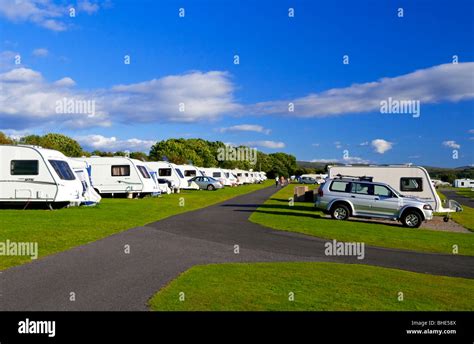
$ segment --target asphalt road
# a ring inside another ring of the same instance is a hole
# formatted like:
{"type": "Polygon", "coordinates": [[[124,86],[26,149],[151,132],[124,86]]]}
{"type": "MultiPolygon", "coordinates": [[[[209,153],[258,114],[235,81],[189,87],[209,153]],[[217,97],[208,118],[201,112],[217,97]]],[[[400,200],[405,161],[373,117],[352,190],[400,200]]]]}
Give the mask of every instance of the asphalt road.
{"type": "Polygon", "coordinates": [[[433,274],[474,278],[474,257],[428,254],[390,249],[365,247],[365,259],[359,260],[355,257],[329,257],[324,254],[326,240],[293,233],[272,230],[247,221],[252,211],[276,191],[273,186],[207,208],[179,215],[142,227],[135,228],[86,245],[40,259],[31,263],[7,269],[0,274],[0,310],[147,310],[146,302],[155,292],[193,265],[200,264],[228,262],[309,261],[322,261],[367,264],[433,274]],[[130,245],[130,254],[124,252],[124,245],[130,245]],[[239,245],[239,254],[234,253],[235,245],[239,245]],[[71,302],[71,294],[76,300],[71,302]]]}
{"type": "Polygon", "coordinates": [[[448,198],[446,199],[451,199],[456,201],[460,203],[461,205],[470,207],[474,208],[474,199],[461,195],[457,194],[454,190],[444,189],[439,190],[448,198]]]}

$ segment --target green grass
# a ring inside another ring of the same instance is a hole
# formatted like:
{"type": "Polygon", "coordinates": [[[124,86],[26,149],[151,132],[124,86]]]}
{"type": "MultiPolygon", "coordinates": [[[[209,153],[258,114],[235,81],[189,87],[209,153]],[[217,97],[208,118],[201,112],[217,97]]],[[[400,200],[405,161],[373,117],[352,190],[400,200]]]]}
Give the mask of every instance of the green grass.
{"type": "MultiPolygon", "coordinates": [[[[463,210],[464,211],[460,212],[451,214],[452,219],[459,224],[464,227],[474,232],[474,208],[469,207],[462,204],[463,210]]],[[[461,196],[464,191],[464,196],[469,197],[473,197],[474,192],[469,189],[465,190],[460,190],[453,188],[449,190],[456,190],[456,193],[461,194],[461,196]]],[[[446,200],[447,198],[442,192],[442,190],[437,190],[438,195],[440,196],[441,200],[446,200]]],[[[436,215],[444,216],[443,212],[436,215]]]]}
{"type": "MultiPolygon", "coordinates": [[[[294,184],[281,190],[275,194],[255,211],[250,217],[250,221],[272,228],[287,231],[296,232],[328,239],[353,242],[364,242],[368,245],[428,252],[451,254],[453,245],[458,245],[460,255],[474,255],[474,234],[468,233],[443,232],[424,229],[410,229],[402,227],[395,222],[391,224],[372,223],[359,221],[338,221],[324,217],[322,213],[315,210],[312,203],[301,203],[295,202],[294,206],[289,206],[287,198],[292,197],[294,184]]],[[[455,218],[461,216],[472,224],[473,218],[472,209],[468,209],[466,213],[454,214],[455,218]]]]}
{"type": "Polygon", "coordinates": [[[474,310],[474,280],[430,275],[386,268],[361,265],[326,263],[258,263],[248,264],[239,263],[196,266],[191,268],[153,296],[149,303],[151,310],[180,311],[332,311],[421,311],[474,310]],[[403,301],[398,300],[399,292],[403,293],[403,301]],[[179,301],[180,293],[184,293],[184,301],[179,301]],[[290,293],[294,293],[294,301],[289,301],[290,293]]]}
{"type": "MultiPolygon", "coordinates": [[[[227,188],[215,191],[184,191],[179,194],[165,195],[159,198],[129,199],[103,199],[100,205],[93,207],[77,207],[52,211],[46,210],[0,210],[0,243],[8,240],[16,242],[37,242],[40,257],[69,249],[76,246],[88,243],[131,228],[144,225],[170,216],[205,207],[231,198],[240,195],[251,192],[272,184],[272,181],[268,181],[264,184],[246,185],[235,188],[227,188]],[[180,206],[180,197],[184,199],[184,206],[180,206]]],[[[30,257],[20,256],[0,256],[0,269],[6,268],[31,261],[30,257]]]]}

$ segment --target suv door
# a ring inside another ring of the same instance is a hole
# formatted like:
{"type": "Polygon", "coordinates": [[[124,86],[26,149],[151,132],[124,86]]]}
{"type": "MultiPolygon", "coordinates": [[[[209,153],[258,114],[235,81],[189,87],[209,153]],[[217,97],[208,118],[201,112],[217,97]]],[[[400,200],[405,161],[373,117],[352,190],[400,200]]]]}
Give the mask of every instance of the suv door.
{"type": "Polygon", "coordinates": [[[352,182],[350,194],[350,199],[354,206],[355,212],[359,215],[367,214],[369,215],[373,213],[374,198],[373,193],[373,185],[368,183],[356,182],[352,182]]]}
{"type": "Polygon", "coordinates": [[[373,211],[381,215],[393,216],[397,215],[400,207],[399,205],[398,198],[394,195],[390,189],[383,185],[374,184],[374,199],[375,201],[373,205],[373,211]]]}

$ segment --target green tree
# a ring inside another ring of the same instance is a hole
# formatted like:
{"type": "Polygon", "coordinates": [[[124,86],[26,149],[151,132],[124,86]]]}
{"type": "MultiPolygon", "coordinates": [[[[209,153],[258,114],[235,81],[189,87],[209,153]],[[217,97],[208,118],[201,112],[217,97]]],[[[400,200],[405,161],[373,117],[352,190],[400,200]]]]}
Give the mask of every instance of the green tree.
{"type": "Polygon", "coordinates": [[[14,141],[2,132],[0,132],[0,144],[13,144],[14,142],[14,141]]]}

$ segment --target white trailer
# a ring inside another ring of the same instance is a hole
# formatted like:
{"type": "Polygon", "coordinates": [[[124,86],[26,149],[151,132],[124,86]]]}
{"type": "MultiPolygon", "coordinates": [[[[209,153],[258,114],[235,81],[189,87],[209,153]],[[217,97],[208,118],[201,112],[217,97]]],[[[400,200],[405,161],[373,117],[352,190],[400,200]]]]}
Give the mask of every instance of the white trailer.
{"type": "Polygon", "coordinates": [[[203,176],[203,175],[200,170],[196,167],[192,165],[175,165],[175,169],[177,170],[179,174],[183,176],[183,180],[184,180],[183,184],[181,187],[182,189],[195,190],[199,190],[199,186],[194,182],[190,182],[190,179],[196,176],[203,176]]]}
{"type": "Polygon", "coordinates": [[[232,170],[226,169],[222,169],[223,173],[224,171],[225,176],[229,181],[231,186],[235,186],[239,185],[238,183],[238,179],[237,177],[232,170]]]}
{"type": "Polygon", "coordinates": [[[102,157],[94,156],[89,158],[82,158],[78,159],[88,163],[91,168],[91,176],[93,184],[95,190],[103,196],[120,197],[143,197],[147,195],[158,195],[160,190],[150,174],[148,169],[143,162],[138,160],[120,156],[112,157],[102,157]]]}
{"type": "Polygon", "coordinates": [[[237,169],[235,169],[234,172],[238,179],[238,183],[239,185],[251,183],[248,171],[241,170],[237,169]]]}
{"type": "Polygon", "coordinates": [[[81,196],[81,205],[91,206],[97,204],[101,201],[101,197],[98,192],[94,190],[91,178],[91,166],[87,162],[79,160],[71,157],[68,161],[71,167],[82,184],[83,190],[81,196]]]}
{"type": "Polygon", "coordinates": [[[465,178],[463,179],[458,179],[454,180],[453,186],[459,188],[474,188],[474,181],[473,179],[469,179],[465,178]]]}
{"type": "Polygon", "coordinates": [[[448,208],[444,208],[428,173],[425,168],[419,166],[405,165],[381,165],[359,166],[344,165],[340,166],[328,166],[329,178],[337,178],[338,176],[361,177],[366,177],[376,182],[382,182],[388,184],[402,195],[415,197],[430,204],[435,212],[441,212],[448,213],[462,210],[462,207],[456,201],[448,200],[448,208]]]}
{"type": "Polygon", "coordinates": [[[163,179],[167,181],[171,190],[176,193],[179,193],[180,189],[186,185],[187,181],[182,174],[180,170],[178,170],[174,164],[168,162],[162,161],[156,162],[146,162],[146,164],[152,171],[157,173],[157,179],[163,179]]]}
{"type": "Polygon", "coordinates": [[[211,177],[219,181],[222,185],[227,186],[233,186],[233,184],[230,178],[230,174],[228,172],[226,173],[223,169],[219,168],[201,168],[200,171],[206,176],[211,177]]]}
{"type": "Polygon", "coordinates": [[[75,205],[80,205],[83,189],[83,185],[71,168],[68,158],[60,152],[55,150],[45,149],[37,146],[21,145],[0,145],[0,202],[20,204],[25,203],[25,207],[30,203],[44,203],[54,208],[75,205]]]}

